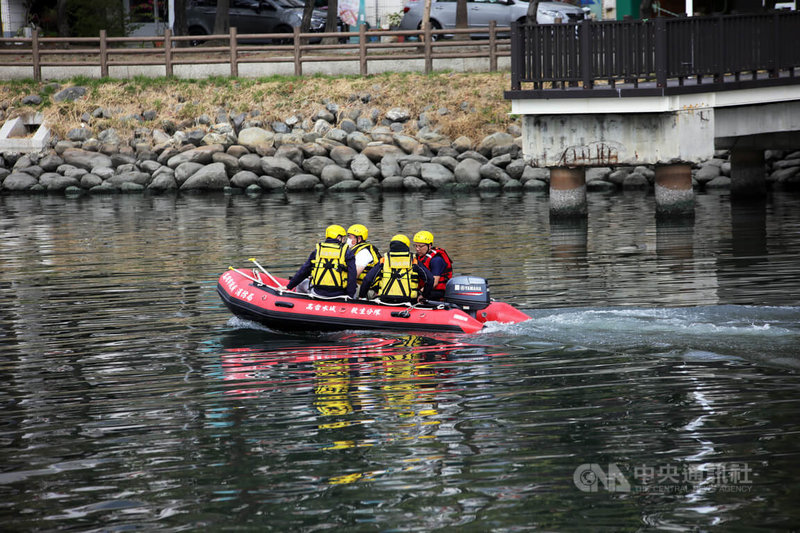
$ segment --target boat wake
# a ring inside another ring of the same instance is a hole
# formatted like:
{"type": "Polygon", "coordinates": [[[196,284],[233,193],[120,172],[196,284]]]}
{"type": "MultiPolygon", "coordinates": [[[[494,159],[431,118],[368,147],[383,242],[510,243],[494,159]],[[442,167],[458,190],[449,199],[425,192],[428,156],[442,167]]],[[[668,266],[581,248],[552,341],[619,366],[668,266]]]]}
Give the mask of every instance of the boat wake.
{"type": "Polygon", "coordinates": [[[800,369],[800,307],[779,307],[722,305],[685,308],[576,308],[541,310],[524,310],[534,319],[515,325],[493,324],[485,331],[490,334],[509,335],[526,339],[621,352],[650,354],[654,353],[691,358],[740,358],[762,363],[800,369]]]}

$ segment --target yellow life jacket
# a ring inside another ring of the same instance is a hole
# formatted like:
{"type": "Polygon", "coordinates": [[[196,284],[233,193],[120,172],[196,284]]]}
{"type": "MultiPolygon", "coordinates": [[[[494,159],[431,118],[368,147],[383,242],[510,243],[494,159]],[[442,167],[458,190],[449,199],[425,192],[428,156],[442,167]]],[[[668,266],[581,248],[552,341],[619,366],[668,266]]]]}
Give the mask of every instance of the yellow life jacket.
{"type": "Polygon", "coordinates": [[[380,287],[378,291],[378,296],[401,297],[416,300],[418,296],[419,282],[419,278],[417,273],[413,271],[413,267],[417,262],[416,258],[409,252],[390,252],[385,254],[381,261],[383,264],[381,275],[380,287]]]}
{"type": "Polygon", "coordinates": [[[364,278],[371,268],[380,262],[380,255],[376,247],[370,243],[366,242],[360,242],[351,249],[356,256],[363,249],[367,248],[372,256],[372,261],[366,265],[364,269],[358,277],[358,284],[362,283],[364,278]]]}
{"type": "Polygon", "coordinates": [[[348,249],[346,245],[337,243],[320,242],[316,246],[316,253],[315,258],[312,263],[311,280],[311,286],[316,287],[330,289],[338,289],[345,290],[347,283],[347,268],[345,259],[345,255],[348,249]]]}

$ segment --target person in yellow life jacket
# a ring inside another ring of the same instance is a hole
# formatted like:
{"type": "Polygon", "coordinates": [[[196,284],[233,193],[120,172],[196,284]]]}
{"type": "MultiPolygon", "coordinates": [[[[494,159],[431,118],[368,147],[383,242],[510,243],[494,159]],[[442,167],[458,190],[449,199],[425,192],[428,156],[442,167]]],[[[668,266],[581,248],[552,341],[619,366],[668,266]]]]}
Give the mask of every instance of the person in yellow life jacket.
{"type": "Polygon", "coordinates": [[[353,224],[347,230],[347,242],[354,254],[356,262],[356,269],[359,283],[363,282],[364,278],[371,268],[379,262],[381,254],[375,246],[367,241],[368,235],[368,230],[363,224],[353,224]]]}
{"type": "Polygon", "coordinates": [[[363,280],[359,293],[359,298],[365,298],[371,288],[375,290],[377,298],[386,303],[416,303],[420,296],[420,286],[424,287],[421,297],[428,299],[430,289],[433,285],[433,277],[429,270],[418,262],[415,256],[410,251],[410,241],[405,235],[399,234],[393,237],[389,246],[389,251],[380,259],[380,263],[370,270],[363,280]]]}
{"type": "Polygon", "coordinates": [[[292,290],[310,276],[310,294],[328,297],[347,295],[354,298],[357,287],[357,279],[354,254],[345,243],[346,231],[341,225],[331,225],[326,229],[325,240],[317,244],[315,248],[287,285],[287,289],[292,290]]]}
{"type": "Polygon", "coordinates": [[[446,285],[453,275],[453,266],[452,261],[447,253],[444,249],[433,246],[434,236],[431,232],[423,230],[416,233],[413,240],[417,258],[419,262],[431,271],[434,279],[431,289],[430,298],[434,300],[440,300],[444,297],[446,285]]]}

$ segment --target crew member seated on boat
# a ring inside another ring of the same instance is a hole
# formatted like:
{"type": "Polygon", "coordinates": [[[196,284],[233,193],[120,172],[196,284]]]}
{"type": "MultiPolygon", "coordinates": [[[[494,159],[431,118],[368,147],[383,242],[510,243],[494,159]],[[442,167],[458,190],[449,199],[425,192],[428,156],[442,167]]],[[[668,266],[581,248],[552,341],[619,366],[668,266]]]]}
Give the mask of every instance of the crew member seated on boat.
{"type": "Polygon", "coordinates": [[[420,297],[420,287],[424,287],[421,296],[427,300],[430,289],[433,285],[433,277],[430,271],[418,262],[416,258],[410,251],[410,242],[407,236],[399,234],[393,237],[389,246],[389,252],[382,257],[378,265],[371,269],[362,282],[359,294],[359,298],[366,298],[370,289],[375,290],[377,298],[382,302],[389,303],[416,303],[420,297]]]}
{"type": "Polygon", "coordinates": [[[378,249],[372,244],[367,242],[368,234],[368,230],[363,224],[353,224],[347,230],[347,242],[355,256],[358,284],[362,283],[364,278],[373,266],[379,263],[381,255],[378,249]]]}
{"type": "Polygon", "coordinates": [[[416,233],[413,240],[418,262],[428,268],[433,276],[433,280],[430,295],[430,299],[435,300],[440,300],[444,298],[446,285],[453,275],[452,261],[447,253],[444,249],[433,246],[434,236],[431,232],[423,230],[416,233]]]}
{"type": "Polygon", "coordinates": [[[357,281],[355,256],[345,242],[346,232],[341,225],[331,225],[326,229],[324,241],[317,244],[315,248],[287,285],[287,289],[292,290],[300,284],[310,276],[310,287],[309,294],[325,297],[332,297],[346,295],[354,298],[357,287],[357,281]]]}

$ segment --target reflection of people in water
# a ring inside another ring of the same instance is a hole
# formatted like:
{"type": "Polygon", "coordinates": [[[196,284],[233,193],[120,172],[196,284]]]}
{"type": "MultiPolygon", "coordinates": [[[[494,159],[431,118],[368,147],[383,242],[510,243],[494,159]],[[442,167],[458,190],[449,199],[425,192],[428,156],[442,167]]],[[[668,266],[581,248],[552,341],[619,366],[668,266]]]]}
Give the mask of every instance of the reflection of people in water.
{"type": "MultiPolygon", "coordinates": [[[[436,370],[428,364],[448,350],[413,350],[417,347],[434,347],[440,344],[437,340],[415,335],[405,335],[390,344],[365,350],[361,354],[357,349],[352,358],[314,361],[315,377],[315,390],[314,406],[321,418],[319,429],[343,428],[350,425],[350,421],[343,418],[355,412],[374,409],[378,404],[405,417],[436,415],[434,407],[420,404],[420,393],[424,389],[435,388],[435,383],[422,378],[435,377],[436,370]]],[[[346,441],[339,440],[335,447],[342,447],[346,441]]]]}

